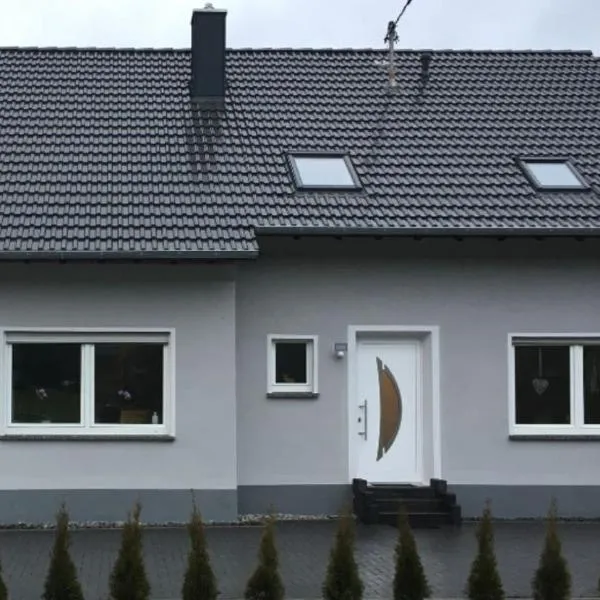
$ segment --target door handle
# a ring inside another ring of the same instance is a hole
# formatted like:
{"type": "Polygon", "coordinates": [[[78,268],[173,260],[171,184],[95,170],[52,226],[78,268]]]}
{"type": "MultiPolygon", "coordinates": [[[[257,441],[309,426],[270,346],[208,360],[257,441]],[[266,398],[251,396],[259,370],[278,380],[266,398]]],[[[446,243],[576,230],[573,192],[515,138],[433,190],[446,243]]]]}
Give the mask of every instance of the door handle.
{"type": "MultiPolygon", "coordinates": [[[[363,431],[359,432],[359,436],[364,436],[365,441],[367,440],[368,422],[368,406],[367,399],[365,399],[363,404],[359,405],[359,409],[363,410],[364,412],[364,427],[363,431]]],[[[357,422],[361,422],[361,417],[359,417],[357,422]]]]}

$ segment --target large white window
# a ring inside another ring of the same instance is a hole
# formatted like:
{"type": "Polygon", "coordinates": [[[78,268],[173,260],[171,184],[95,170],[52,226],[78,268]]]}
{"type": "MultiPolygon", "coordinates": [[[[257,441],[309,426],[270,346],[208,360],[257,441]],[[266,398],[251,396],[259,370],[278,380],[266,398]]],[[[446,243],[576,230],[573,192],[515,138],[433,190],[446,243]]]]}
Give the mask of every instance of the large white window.
{"type": "Polygon", "coordinates": [[[168,331],[59,331],[55,330],[27,331],[4,331],[3,377],[4,381],[4,435],[164,435],[173,433],[173,369],[171,350],[173,333],[168,331]]]}
{"type": "Polygon", "coordinates": [[[510,336],[510,393],[511,433],[515,435],[600,435],[600,338],[568,336],[510,336]]]}
{"type": "Polygon", "coordinates": [[[317,355],[317,336],[298,336],[268,335],[268,394],[275,396],[298,396],[307,397],[316,396],[318,392],[317,385],[317,355]]]}

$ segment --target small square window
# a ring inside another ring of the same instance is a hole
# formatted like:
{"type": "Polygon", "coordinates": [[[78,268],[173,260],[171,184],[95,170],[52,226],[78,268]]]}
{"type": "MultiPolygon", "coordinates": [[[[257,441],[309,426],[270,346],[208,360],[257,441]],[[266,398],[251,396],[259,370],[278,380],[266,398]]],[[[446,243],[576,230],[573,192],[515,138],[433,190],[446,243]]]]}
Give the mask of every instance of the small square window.
{"type": "Polygon", "coordinates": [[[300,384],[304,385],[308,384],[308,344],[303,341],[275,341],[275,384],[300,384]]]}
{"type": "Polygon", "coordinates": [[[587,189],[588,186],[568,160],[563,159],[557,160],[527,159],[520,162],[527,176],[534,185],[540,189],[553,189],[557,190],[566,189],[587,189]]]}
{"type": "Polygon", "coordinates": [[[301,189],[356,189],[360,187],[357,175],[349,158],[343,155],[321,155],[297,154],[290,157],[292,169],[297,187],[301,189]]]}
{"type": "Polygon", "coordinates": [[[268,339],[268,393],[276,395],[317,395],[317,339],[313,336],[279,336],[271,335],[268,339]]]}

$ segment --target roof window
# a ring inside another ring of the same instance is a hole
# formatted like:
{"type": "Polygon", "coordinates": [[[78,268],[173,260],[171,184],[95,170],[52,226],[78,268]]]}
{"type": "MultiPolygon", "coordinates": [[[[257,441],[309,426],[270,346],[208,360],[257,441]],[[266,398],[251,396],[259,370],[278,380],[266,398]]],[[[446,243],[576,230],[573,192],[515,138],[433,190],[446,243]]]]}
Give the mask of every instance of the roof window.
{"type": "Polygon", "coordinates": [[[534,159],[522,159],[520,162],[525,173],[533,185],[539,189],[545,190],[588,189],[587,184],[568,159],[534,159]]]}
{"type": "Polygon", "coordinates": [[[291,154],[290,162],[296,185],[299,189],[360,189],[360,182],[349,157],[341,154],[291,154]]]}

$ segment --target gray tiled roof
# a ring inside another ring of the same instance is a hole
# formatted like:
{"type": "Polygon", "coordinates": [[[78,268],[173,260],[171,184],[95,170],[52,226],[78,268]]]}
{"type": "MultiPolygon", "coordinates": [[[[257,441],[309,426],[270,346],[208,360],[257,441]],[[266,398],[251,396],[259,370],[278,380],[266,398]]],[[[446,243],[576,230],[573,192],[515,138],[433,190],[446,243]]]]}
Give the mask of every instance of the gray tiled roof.
{"type": "Polygon", "coordinates": [[[427,85],[422,88],[419,51],[398,52],[398,89],[390,96],[386,86],[385,52],[366,50],[229,50],[227,57],[228,90],[224,112],[198,112],[189,102],[190,52],[185,50],[0,49],[0,256],[63,253],[68,256],[223,256],[257,252],[257,231],[359,231],[483,233],[537,230],[556,233],[600,233],[600,61],[587,52],[434,51],[427,85]],[[364,186],[362,191],[348,193],[296,192],[287,168],[286,152],[297,150],[348,151],[364,186]],[[586,192],[541,193],[533,189],[513,159],[523,155],[569,156],[593,188],[586,192]]]}

